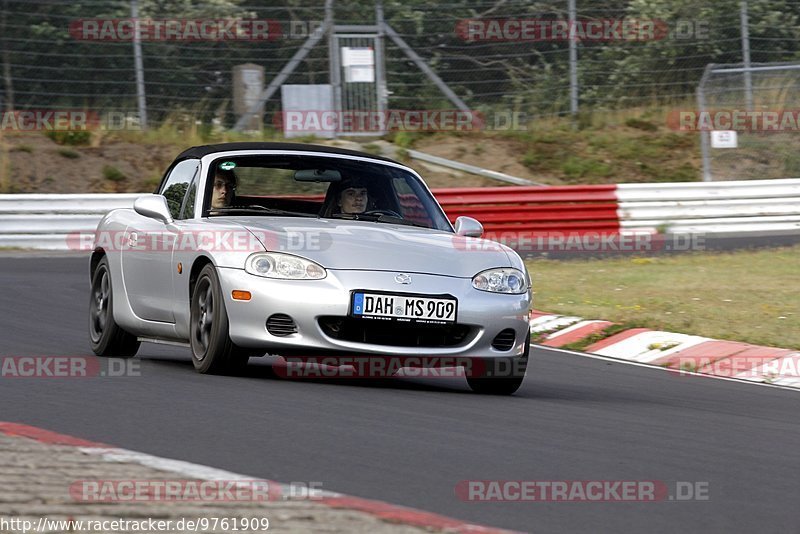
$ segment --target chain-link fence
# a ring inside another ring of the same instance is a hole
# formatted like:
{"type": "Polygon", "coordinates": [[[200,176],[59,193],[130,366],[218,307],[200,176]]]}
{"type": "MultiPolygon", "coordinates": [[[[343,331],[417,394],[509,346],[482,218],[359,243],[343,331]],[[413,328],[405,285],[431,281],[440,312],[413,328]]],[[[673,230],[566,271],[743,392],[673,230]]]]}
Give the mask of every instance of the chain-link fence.
{"type": "Polygon", "coordinates": [[[800,62],[793,64],[756,64],[747,69],[742,64],[710,65],[698,88],[699,111],[689,116],[684,128],[700,131],[703,137],[704,174],[707,180],[756,179],[783,178],[800,176],[800,76],[800,62]]]}
{"type": "MultiPolygon", "coordinates": [[[[436,3],[419,0],[385,0],[385,21],[469,108],[486,112],[499,109],[523,112],[530,119],[570,114],[570,83],[575,81],[580,112],[667,103],[690,105],[707,64],[742,62],[741,23],[738,0],[576,0],[576,22],[563,26],[570,19],[569,0],[467,0],[436,3]],[[570,44],[576,47],[575,79],[571,79],[570,44]]],[[[133,42],[120,22],[131,18],[131,0],[0,0],[0,95],[5,110],[74,108],[134,112],[138,106],[133,42]],[[86,25],[85,21],[113,21],[109,26],[86,25]]],[[[233,66],[249,62],[262,66],[266,83],[275,78],[326,17],[324,4],[307,0],[140,0],[136,2],[140,19],[196,21],[246,19],[268,20],[267,32],[257,37],[209,39],[193,34],[143,38],[141,43],[145,101],[151,125],[184,117],[230,128],[236,121],[231,107],[233,66]]],[[[800,0],[749,0],[749,29],[753,62],[788,62],[800,60],[800,0]]],[[[454,105],[395,42],[385,39],[385,74],[389,109],[454,109],[454,105]]],[[[329,82],[329,39],[321,39],[286,80],[286,84],[325,84],[329,82]]],[[[375,0],[339,0],[332,2],[335,24],[376,24],[375,0]]],[[[280,109],[280,90],[265,105],[265,125],[280,109]]],[[[720,77],[709,83],[742,85],[720,77]]],[[[762,75],[753,83],[764,99],[772,98],[758,88],[762,75]]]]}

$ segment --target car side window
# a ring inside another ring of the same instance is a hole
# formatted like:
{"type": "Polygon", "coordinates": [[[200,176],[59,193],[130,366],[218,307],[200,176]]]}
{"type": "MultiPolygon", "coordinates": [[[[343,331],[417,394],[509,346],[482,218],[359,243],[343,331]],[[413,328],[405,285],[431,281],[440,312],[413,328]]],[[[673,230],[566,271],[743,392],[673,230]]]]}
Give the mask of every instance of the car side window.
{"type": "MultiPolygon", "coordinates": [[[[184,203],[184,198],[187,198],[187,190],[191,196],[195,189],[189,187],[199,167],[199,160],[192,159],[183,161],[177,164],[170,172],[162,186],[160,194],[165,197],[171,214],[174,219],[181,219],[181,209],[184,203]]],[[[184,211],[184,216],[192,212],[184,211]]]]}
{"type": "Polygon", "coordinates": [[[414,190],[404,178],[397,177],[393,179],[392,184],[398,199],[401,213],[403,218],[424,226],[433,227],[433,222],[428,214],[423,202],[414,190]]]}
{"type": "Polygon", "coordinates": [[[180,219],[189,219],[193,217],[194,213],[198,178],[198,175],[196,174],[188,189],[181,212],[180,219]]]}

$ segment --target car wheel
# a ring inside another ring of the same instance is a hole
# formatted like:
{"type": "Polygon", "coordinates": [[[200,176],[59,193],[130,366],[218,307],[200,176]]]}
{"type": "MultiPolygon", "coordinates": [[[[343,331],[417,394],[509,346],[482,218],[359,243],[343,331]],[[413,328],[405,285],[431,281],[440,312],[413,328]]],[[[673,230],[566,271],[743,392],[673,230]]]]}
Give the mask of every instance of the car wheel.
{"type": "Polygon", "coordinates": [[[140,347],[140,343],[135,336],[125,331],[115,322],[113,314],[113,290],[107,257],[102,257],[92,276],[89,309],[89,335],[92,350],[97,356],[126,358],[133,357],[140,347]]]}
{"type": "Polygon", "coordinates": [[[190,314],[190,342],[194,367],[199,373],[218,374],[233,374],[242,370],[247,364],[249,353],[235,345],[229,338],[229,323],[218,275],[213,265],[208,264],[200,272],[192,294],[190,314]]]}
{"type": "Polygon", "coordinates": [[[523,382],[526,372],[530,349],[530,332],[526,336],[524,353],[520,357],[514,358],[486,358],[473,363],[472,376],[468,372],[467,381],[469,386],[475,393],[497,395],[510,395],[516,392],[523,382]]]}

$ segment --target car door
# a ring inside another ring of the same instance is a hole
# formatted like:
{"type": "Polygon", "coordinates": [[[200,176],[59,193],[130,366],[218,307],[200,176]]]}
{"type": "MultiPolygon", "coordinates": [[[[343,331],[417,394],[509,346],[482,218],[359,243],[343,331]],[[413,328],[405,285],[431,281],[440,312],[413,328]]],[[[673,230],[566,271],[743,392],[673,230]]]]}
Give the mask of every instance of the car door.
{"type": "Polygon", "coordinates": [[[171,168],[158,192],[165,197],[172,217],[176,220],[175,224],[167,225],[159,221],[136,214],[124,235],[121,257],[123,280],[132,310],[138,317],[150,321],[174,323],[172,296],[173,276],[172,258],[173,248],[182,216],[182,206],[199,167],[199,159],[183,160],[171,168]]]}

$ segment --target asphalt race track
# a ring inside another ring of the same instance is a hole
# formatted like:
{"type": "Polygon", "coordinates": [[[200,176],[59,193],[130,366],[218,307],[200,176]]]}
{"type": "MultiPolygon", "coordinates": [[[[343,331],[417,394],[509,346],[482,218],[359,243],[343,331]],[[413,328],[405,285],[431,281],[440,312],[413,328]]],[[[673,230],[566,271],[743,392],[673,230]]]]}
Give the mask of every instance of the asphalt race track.
{"type": "MultiPolygon", "coordinates": [[[[489,525],[530,532],[698,532],[797,531],[800,468],[800,393],[675,374],[534,348],[527,382],[515,397],[495,398],[470,394],[463,379],[394,379],[382,382],[281,379],[272,377],[262,362],[252,360],[246,377],[201,376],[194,372],[185,349],[142,344],[139,376],[80,378],[0,378],[0,420],[19,422],[147,453],[209,465],[239,473],[281,481],[320,481],[324,489],[400,504],[489,525]],[[676,481],[708,483],[710,501],[602,502],[462,502],[453,491],[461,480],[645,480],[664,481],[673,488],[676,481]]],[[[86,325],[88,294],[88,259],[70,257],[40,258],[5,253],[0,260],[0,355],[89,355],[86,325]]]]}

